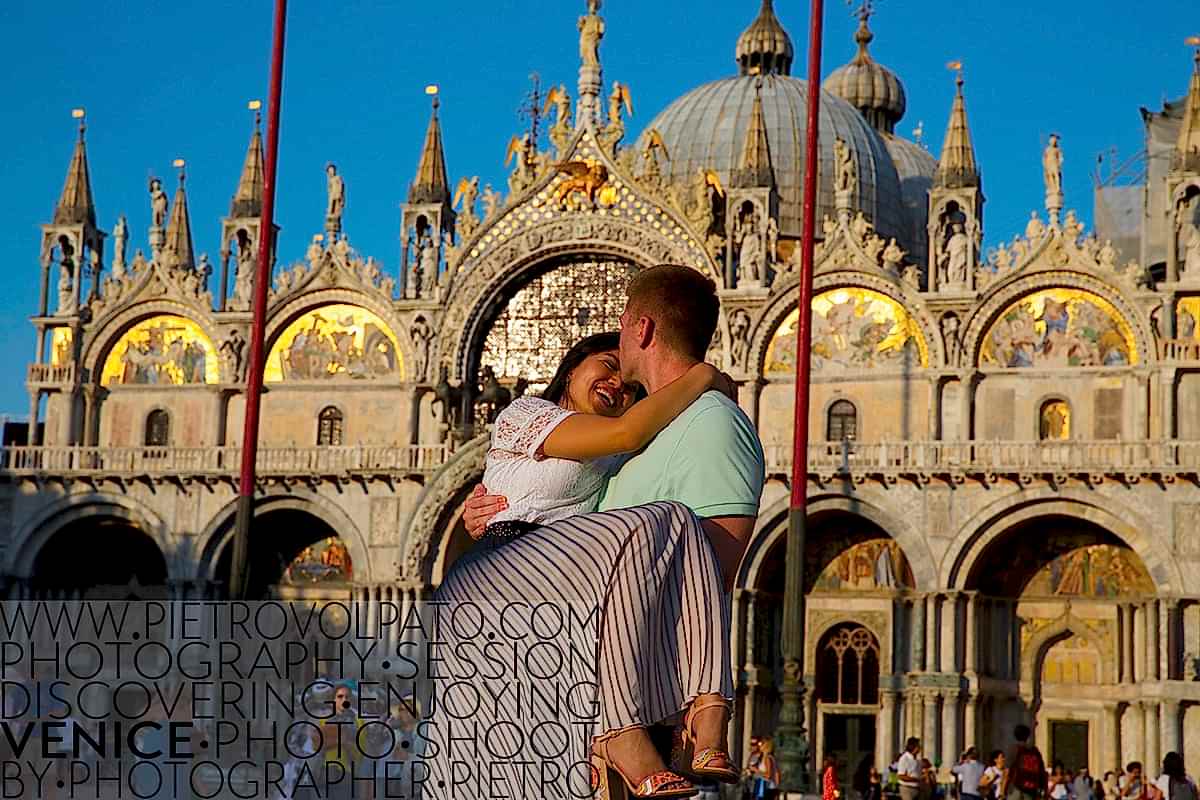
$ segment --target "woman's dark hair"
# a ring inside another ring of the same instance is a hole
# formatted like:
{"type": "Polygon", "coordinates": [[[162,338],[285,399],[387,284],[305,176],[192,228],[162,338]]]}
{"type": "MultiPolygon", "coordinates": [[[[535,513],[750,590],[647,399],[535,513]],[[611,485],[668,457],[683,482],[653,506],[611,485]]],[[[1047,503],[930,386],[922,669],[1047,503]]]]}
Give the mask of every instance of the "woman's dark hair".
{"type": "Polygon", "coordinates": [[[1178,752],[1172,751],[1164,755],[1162,766],[1162,772],[1174,779],[1182,781],[1186,779],[1186,771],[1184,759],[1178,752]]]}
{"type": "Polygon", "coordinates": [[[989,763],[995,764],[999,756],[1003,754],[1002,750],[997,749],[992,751],[989,755],[989,763]]]}
{"type": "Polygon", "coordinates": [[[570,348],[564,356],[548,386],[542,393],[542,398],[556,404],[560,404],[568,389],[571,374],[587,357],[599,353],[617,350],[619,345],[619,332],[604,332],[585,337],[570,348]]]}

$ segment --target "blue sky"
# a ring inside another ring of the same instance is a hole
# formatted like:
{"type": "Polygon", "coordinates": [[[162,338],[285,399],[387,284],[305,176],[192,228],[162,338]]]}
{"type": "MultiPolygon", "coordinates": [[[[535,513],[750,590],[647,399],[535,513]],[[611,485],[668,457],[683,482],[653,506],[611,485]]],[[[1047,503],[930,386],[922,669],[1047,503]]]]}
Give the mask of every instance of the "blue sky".
{"type": "MultiPolygon", "coordinates": [[[[110,231],[119,213],[128,214],[132,249],[146,244],[148,174],[158,174],[174,193],[173,158],[185,157],[195,248],[218,262],[220,217],[227,212],[251,127],[245,101],[266,95],[272,4],[266,0],[178,0],[157,3],[6,0],[0,7],[5,102],[0,105],[0,259],[1,329],[0,413],[27,414],[24,374],[36,341],[27,317],[36,310],[39,226],[51,218],[75,138],[70,108],[86,106],[91,177],[102,229],[110,231]]],[[[336,162],[348,185],[345,226],[353,247],[394,271],[399,259],[399,209],[414,171],[429,112],[425,84],[440,84],[445,142],[451,180],[472,173],[502,188],[505,144],[524,125],[515,114],[535,69],[546,83],[576,83],[577,21],[585,0],[459,0],[455,2],[291,0],[288,22],[277,211],[281,262],[294,262],[323,223],[325,162],[336,162]]],[[[938,154],[954,85],[945,62],[960,58],[966,65],[967,105],[984,178],[986,242],[1012,238],[1042,201],[1040,150],[1049,131],[1063,136],[1066,202],[1090,222],[1096,155],[1115,147],[1123,158],[1142,146],[1138,106],[1154,107],[1185,92],[1191,61],[1182,39],[1200,30],[1195,0],[1160,0],[1146,13],[1118,0],[962,2],[881,0],[874,20],[873,56],[902,76],[909,108],[897,131],[909,138],[920,121],[930,150],[938,154]]],[[[607,33],[601,49],[606,78],[631,85],[638,132],[668,101],[704,82],[733,74],[735,38],[756,14],[760,0],[604,0],[607,33]]],[[[855,20],[846,3],[827,0],[824,73],[852,57],[855,20]]],[[[808,1],[776,0],[777,13],[794,38],[799,74],[807,52],[808,1]]]]}

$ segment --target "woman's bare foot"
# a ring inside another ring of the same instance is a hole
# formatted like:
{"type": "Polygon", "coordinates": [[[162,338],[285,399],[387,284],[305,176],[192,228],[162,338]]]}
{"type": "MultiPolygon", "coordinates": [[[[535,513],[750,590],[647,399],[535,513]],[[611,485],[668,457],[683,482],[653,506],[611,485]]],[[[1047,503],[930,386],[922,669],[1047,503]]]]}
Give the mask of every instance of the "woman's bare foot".
{"type": "Polygon", "coordinates": [[[603,745],[604,754],[612,765],[630,781],[635,787],[648,776],[666,768],[645,729],[641,728],[633,728],[606,740],[603,745]]]}
{"type": "MultiPolygon", "coordinates": [[[[692,717],[691,722],[696,752],[711,747],[724,751],[728,751],[727,728],[729,716],[724,705],[713,704],[699,711],[692,717]]],[[[718,694],[698,696],[695,702],[701,704],[709,698],[719,698],[718,694]]]]}

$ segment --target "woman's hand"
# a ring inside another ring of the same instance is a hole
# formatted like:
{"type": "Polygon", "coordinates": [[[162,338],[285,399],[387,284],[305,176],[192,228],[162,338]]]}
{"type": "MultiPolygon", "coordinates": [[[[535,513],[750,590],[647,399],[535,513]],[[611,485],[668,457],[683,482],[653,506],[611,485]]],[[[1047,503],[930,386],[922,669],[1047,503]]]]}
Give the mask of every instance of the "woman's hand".
{"type": "Polygon", "coordinates": [[[733,378],[713,365],[706,363],[696,368],[704,367],[709,373],[709,387],[724,394],[733,401],[737,403],[737,385],[733,378]]]}

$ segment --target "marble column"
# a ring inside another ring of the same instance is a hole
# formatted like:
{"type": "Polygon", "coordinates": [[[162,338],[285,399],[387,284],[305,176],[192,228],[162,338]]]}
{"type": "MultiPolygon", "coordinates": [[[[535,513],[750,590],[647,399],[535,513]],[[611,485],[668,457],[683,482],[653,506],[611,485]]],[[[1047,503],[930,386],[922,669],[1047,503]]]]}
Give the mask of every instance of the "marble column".
{"type": "Polygon", "coordinates": [[[1126,682],[1132,684],[1136,682],[1140,670],[1137,666],[1136,607],[1133,603],[1125,604],[1125,644],[1126,682]]]}
{"type": "MultiPolygon", "coordinates": [[[[979,713],[978,696],[972,692],[969,696],[965,705],[964,724],[964,734],[963,749],[972,746],[979,747],[979,740],[978,719],[979,713]]],[[[981,759],[986,758],[987,754],[981,751],[980,755],[981,759]]]]}
{"type": "Polygon", "coordinates": [[[938,700],[937,695],[931,692],[923,695],[922,699],[923,709],[922,750],[932,761],[937,752],[937,704],[938,700]]]}
{"type": "Polygon", "coordinates": [[[1180,708],[1177,700],[1167,699],[1161,702],[1161,753],[1174,752],[1184,754],[1181,733],[1180,708]]]}
{"type": "Polygon", "coordinates": [[[1145,616],[1144,628],[1145,640],[1145,675],[1147,680],[1159,680],[1158,670],[1159,662],[1158,653],[1159,633],[1160,627],[1158,619],[1158,606],[1155,600],[1149,600],[1143,605],[1145,616]]]}
{"type": "Polygon", "coordinates": [[[1157,601],[1158,637],[1158,651],[1159,655],[1158,672],[1159,679],[1164,681],[1172,679],[1172,671],[1171,666],[1173,658],[1173,652],[1171,648],[1171,635],[1174,602],[1160,597],[1157,601]]]}
{"type": "Polygon", "coordinates": [[[1145,726],[1146,708],[1142,701],[1130,703],[1128,710],[1130,717],[1130,729],[1135,740],[1127,743],[1124,758],[1131,760],[1139,760],[1147,764],[1147,754],[1145,738],[1145,726]]]}
{"type": "Polygon", "coordinates": [[[958,757],[962,751],[960,727],[959,723],[958,692],[952,691],[943,694],[942,703],[941,726],[941,761],[943,766],[949,766],[958,762],[958,757]]]}
{"type": "Polygon", "coordinates": [[[1115,662],[1116,679],[1119,684],[1125,682],[1128,663],[1125,651],[1125,629],[1127,624],[1124,604],[1116,604],[1116,631],[1115,662]]]}
{"type": "Polygon", "coordinates": [[[913,601],[912,617],[913,621],[910,633],[910,639],[912,651],[911,671],[919,672],[924,670],[925,648],[926,606],[921,597],[913,601]]]}
{"type": "Polygon", "coordinates": [[[959,598],[957,594],[949,594],[943,599],[941,611],[941,636],[939,670],[943,672],[958,672],[957,660],[958,638],[958,616],[959,598]]]}
{"type": "Polygon", "coordinates": [[[1104,707],[1105,728],[1104,737],[1107,741],[1107,749],[1103,757],[1107,759],[1103,764],[1103,769],[1099,770],[1101,774],[1112,766],[1125,763],[1122,759],[1121,744],[1120,705],[1115,703],[1104,707]]]}
{"type": "Polygon", "coordinates": [[[937,660],[938,656],[937,637],[937,612],[938,598],[936,594],[930,594],[925,596],[925,652],[926,660],[924,669],[928,672],[934,672],[938,670],[937,660]]]}
{"type": "Polygon", "coordinates": [[[896,755],[899,749],[896,739],[897,723],[897,692],[881,688],[880,693],[881,708],[878,719],[877,732],[877,742],[875,760],[876,765],[887,766],[896,755]]]}
{"type": "Polygon", "coordinates": [[[1134,676],[1134,682],[1141,682],[1149,679],[1146,669],[1149,660],[1147,656],[1146,606],[1142,604],[1133,606],[1133,618],[1134,648],[1133,652],[1134,676]]]}
{"type": "Polygon", "coordinates": [[[977,612],[977,592],[970,592],[967,596],[965,619],[965,637],[964,668],[967,673],[974,673],[978,671],[978,664],[977,627],[979,623],[979,616],[977,612]]]}
{"type": "Polygon", "coordinates": [[[1150,702],[1145,705],[1144,713],[1145,725],[1145,771],[1147,775],[1156,776],[1160,773],[1161,758],[1160,745],[1160,731],[1159,702],[1150,702]]]}

